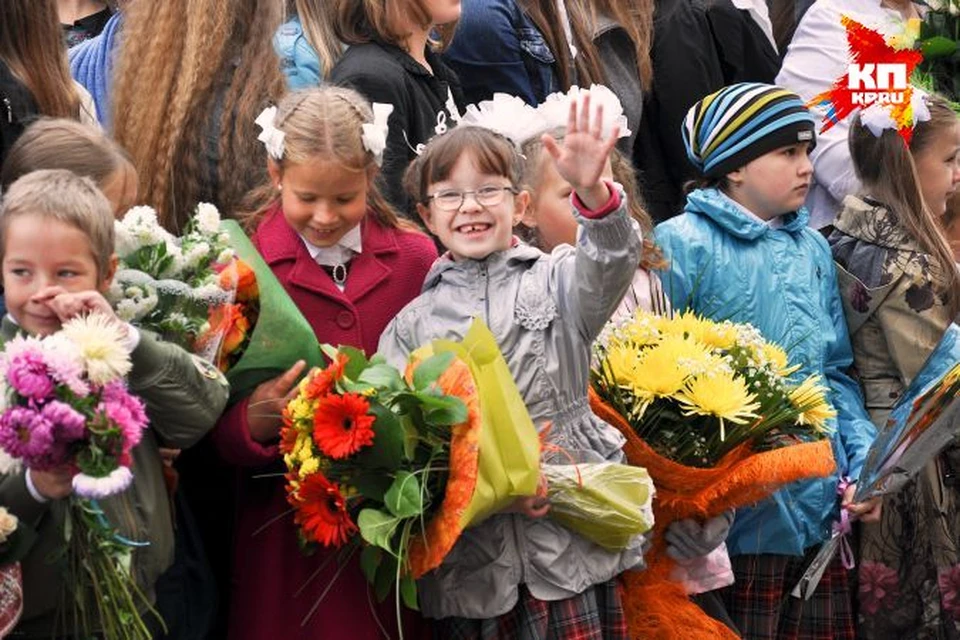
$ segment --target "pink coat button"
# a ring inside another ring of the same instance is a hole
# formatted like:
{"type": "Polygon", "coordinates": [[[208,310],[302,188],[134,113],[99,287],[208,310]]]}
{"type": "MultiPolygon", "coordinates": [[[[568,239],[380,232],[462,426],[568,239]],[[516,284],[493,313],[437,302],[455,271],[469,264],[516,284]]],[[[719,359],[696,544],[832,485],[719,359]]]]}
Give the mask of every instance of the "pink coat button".
{"type": "Polygon", "coordinates": [[[339,327],[343,329],[348,329],[354,326],[355,320],[353,313],[346,311],[342,311],[338,313],[336,318],[336,322],[339,327]]]}

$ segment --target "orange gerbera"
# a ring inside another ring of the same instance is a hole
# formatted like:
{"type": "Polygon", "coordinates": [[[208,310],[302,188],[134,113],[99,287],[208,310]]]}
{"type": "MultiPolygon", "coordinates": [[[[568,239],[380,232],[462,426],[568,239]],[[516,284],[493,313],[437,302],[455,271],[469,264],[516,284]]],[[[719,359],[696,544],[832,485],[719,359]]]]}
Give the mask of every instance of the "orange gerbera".
{"type": "Polygon", "coordinates": [[[313,439],[324,455],[334,459],[341,459],[352,455],[364,447],[372,444],[375,434],[372,427],[376,417],[367,414],[369,410],[369,404],[363,397],[356,394],[348,393],[341,396],[331,395],[321,398],[314,417],[313,439]]]}
{"type": "Polygon", "coordinates": [[[337,485],[331,482],[321,473],[317,472],[306,477],[300,484],[294,504],[296,508],[295,523],[301,526],[306,537],[323,545],[340,547],[358,530],[346,509],[346,502],[337,485]]]}
{"type": "Polygon", "coordinates": [[[296,442],[298,434],[293,425],[288,408],[286,406],[282,412],[283,425],[280,432],[280,438],[279,449],[282,454],[287,454],[291,453],[296,442]]]}
{"type": "Polygon", "coordinates": [[[336,382],[343,377],[344,369],[349,359],[347,355],[342,353],[338,353],[336,358],[328,367],[314,375],[307,384],[305,391],[305,396],[311,400],[319,398],[333,392],[336,382]]]}

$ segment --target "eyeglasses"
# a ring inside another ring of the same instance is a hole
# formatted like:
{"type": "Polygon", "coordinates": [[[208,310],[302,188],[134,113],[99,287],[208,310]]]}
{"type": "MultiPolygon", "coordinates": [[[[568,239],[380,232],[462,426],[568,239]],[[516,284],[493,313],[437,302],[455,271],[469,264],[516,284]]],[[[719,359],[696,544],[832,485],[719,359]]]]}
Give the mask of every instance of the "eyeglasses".
{"type": "Polygon", "coordinates": [[[520,192],[513,186],[499,186],[487,185],[474,190],[465,191],[453,190],[444,190],[427,196],[426,201],[433,200],[442,211],[456,211],[460,209],[468,195],[472,195],[477,203],[483,207],[494,207],[502,204],[506,191],[515,195],[520,192]]]}

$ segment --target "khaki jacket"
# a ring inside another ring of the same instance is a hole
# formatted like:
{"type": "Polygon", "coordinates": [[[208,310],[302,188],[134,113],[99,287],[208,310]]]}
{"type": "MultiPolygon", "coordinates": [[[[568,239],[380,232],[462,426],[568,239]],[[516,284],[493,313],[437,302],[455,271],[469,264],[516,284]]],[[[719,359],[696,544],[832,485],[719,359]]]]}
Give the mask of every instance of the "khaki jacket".
{"type": "MultiPolygon", "coordinates": [[[[133,367],[128,379],[130,390],[145,402],[150,424],[139,445],[132,450],[134,481],[124,493],[99,501],[108,521],[128,540],[150,543],[133,551],[132,566],[138,583],[150,600],[154,599],[154,586],[158,578],[172,563],[174,536],[170,504],[163,477],[158,447],[189,448],[214,426],[226,404],[229,390],[226,380],[212,365],[175,345],[160,341],[151,333],[141,330],[139,344],[131,355],[133,367]]],[[[36,637],[51,637],[60,597],[65,564],[63,560],[51,560],[63,546],[63,526],[68,500],[37,502],[28,491],[22,470],[0,475],[0,503],[38,531],[38,538],[29,554],[23,561],[24,612],[15,633],[36,637]]],[[[0,341],[4,342],[16,335],[17,327],[5,317],[0,332],[0,341]]]]}
{"type": "Polygon", "coordinates": [[[840,290],[854,354],[854,362],[872,421],[882,430],[889,412],[923,365],[951,322],[947,308],[930,280],[931,259],[899,225],[896,216],[879,203],[848,195],[829,240],[837,268],[840,290]]]}

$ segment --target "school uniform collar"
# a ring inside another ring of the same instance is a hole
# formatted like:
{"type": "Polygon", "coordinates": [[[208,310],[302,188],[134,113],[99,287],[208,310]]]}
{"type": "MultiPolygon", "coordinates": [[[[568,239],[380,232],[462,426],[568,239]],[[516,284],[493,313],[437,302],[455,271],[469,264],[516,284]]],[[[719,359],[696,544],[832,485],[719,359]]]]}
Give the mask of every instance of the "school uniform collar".
{"type": "Polygon", "coordinates": [[[300,238],[313,260],[321,265],[331,267],[348,263],[355,255],[362,253],[362,246],[361,225],[358,224],[342,236],[336,244],[330,247],[319,247],[309,242],[302,234],[298,234],[300,238]]]}

